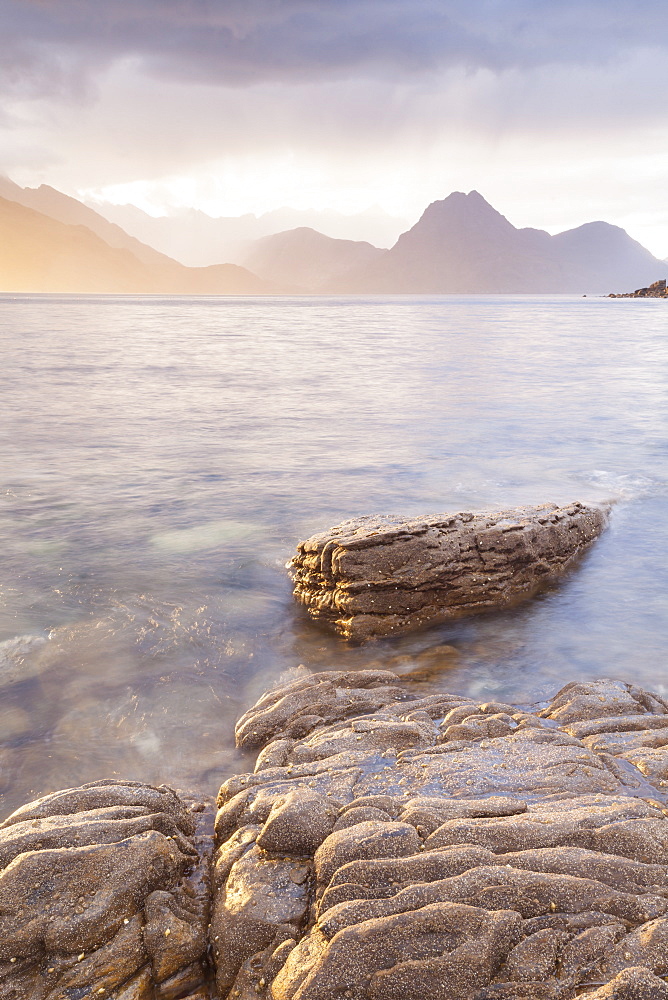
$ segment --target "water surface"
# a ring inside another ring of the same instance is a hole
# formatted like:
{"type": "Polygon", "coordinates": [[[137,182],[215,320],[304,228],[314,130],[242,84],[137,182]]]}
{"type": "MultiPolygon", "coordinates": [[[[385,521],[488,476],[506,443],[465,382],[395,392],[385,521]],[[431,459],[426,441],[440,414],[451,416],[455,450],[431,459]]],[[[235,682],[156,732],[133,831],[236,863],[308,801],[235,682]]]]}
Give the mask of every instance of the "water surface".
{"type": "Polygon", "coordinates": [[[310,670],[389,663],[436,687],[470,695],[527,701],[544,698],[570,679],[620,675],[667,694],[668,315],[664,301],[556,297],[234,298],[18,296],[0,295],[0,643],[0,785],[2,814],[35,794],[102,776],[118,775],[211,790],[246,761],[233,749],[233,721],[272,680],[302,664],[310,670]],[[610,528],[565,583],[522,607],[364,647],[352,647],[307,621],[293,604],[284,565],[298,540],[347,518],[373,512],[415,514],[575,499],[617,501],[610,528]]]}

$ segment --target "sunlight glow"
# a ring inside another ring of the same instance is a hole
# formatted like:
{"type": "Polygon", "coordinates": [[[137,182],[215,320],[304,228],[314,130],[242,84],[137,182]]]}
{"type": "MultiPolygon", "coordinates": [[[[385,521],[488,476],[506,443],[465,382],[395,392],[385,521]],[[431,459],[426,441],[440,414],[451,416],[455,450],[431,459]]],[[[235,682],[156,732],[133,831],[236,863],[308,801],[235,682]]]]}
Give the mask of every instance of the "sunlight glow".
{"type": "Polygon", "coordinates": [[[76,196],[83,200],[116,205],[132,204],[155,217],[168,215],[176,209],[194,208],[214,217],[236,217],[248,214],[260,215],[285,207],[301,211],[328,211],[348,215],[364,212],[378,205],[392,214],[405,205],[406,198],[401,196],[402,183],[387,176],[377,189],[367,183],[337,185],[337,178],[328,177],[325,167],[315,163],[299,161],[294,153],[288,152],[276,157],[241,158],[208,166],[206,171],[154,180],[140,180],[119,184],[77,189],[76,196]]]}

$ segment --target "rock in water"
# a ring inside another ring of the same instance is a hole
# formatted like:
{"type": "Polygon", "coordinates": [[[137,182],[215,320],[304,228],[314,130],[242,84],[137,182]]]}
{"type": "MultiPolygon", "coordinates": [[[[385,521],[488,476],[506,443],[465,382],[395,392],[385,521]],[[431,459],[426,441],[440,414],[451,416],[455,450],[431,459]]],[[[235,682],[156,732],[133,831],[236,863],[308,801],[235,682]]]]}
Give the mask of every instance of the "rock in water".
{"type": "Polygon", "coordinates": [[[206,955],[209,908],[206,837],[197,837],[194,814],[172,790],[131,781],[108,780],[54,793],[20,808],[0,826],[0,996],[5,1000],[76,1000],[93,996],[113,1000],[168,1000],[208,998],[206,955]]]}
{"type": "Polygon", "coordinates": [[[295,584],[294,594],[314,618],[331,623],[338,632],[357,641],[409,631],[426,624],[504,606],[531,595],[559,577],[595,539],[605,527],[608,509],[574,502],[562,507],[551,504],[492,512],[442,514],[408,519],[383,514],[350,520],[300,543],[290,566],[295,584]]]}
{"type": "Polygon", "coordinates": [[[213,875],[212,941],[220,997],[254,1000],[569,1000],[584,993],[593,1000],[668,997],[662,978],[668,975],[668,737],[655,736],[668,732],[668,702],[630,684],[610,680],[568,685],[537,712],[445,694],[421,697],[387,671],[318,673],[268,693],[238,722],[237,745],[261,750],[254,773],[231,778],[220,788],[213,875]],[[647,738],[656,758],[646,767],[647,738]]]}

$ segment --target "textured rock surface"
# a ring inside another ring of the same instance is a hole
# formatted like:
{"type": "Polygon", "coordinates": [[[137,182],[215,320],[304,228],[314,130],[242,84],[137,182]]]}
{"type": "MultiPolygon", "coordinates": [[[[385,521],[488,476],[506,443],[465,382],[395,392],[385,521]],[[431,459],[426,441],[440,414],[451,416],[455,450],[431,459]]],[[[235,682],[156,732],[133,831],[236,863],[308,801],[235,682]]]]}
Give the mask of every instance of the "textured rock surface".
{"type": "Polygon", "coordinates": [[[308,675],[266,695],[237,724],[238,745],[259,750],[255,773],[235,775],[220,788],[213,853],[209,849],[214,815],[205,802],[189,804],[169,789],[128,781],[104,781],[54,793],[20,808],[0,826],[0,997],[4,1000],[210,1000],[228,997],[244,1000],[519,1000],[668,1000],[668,747],[658,735],[668,731],[668,702],[628,683],[610,680],[568,685],[547,704],[532,709],[444,694],[421,696],[386,670],[308,675]]]}
{"type": "Polygon", "coordinates": [[[197,820],[204,819],[205,805],[195,803],[189,808],[170,788],[109,780],[48,795],[19,809],[0,826],[0,996],[5,1000],[79,1000],[95,996],[117,1000],[200,1000],[213,995],[206,984],[210,977],[206,959],[209,897],[207,849],[210,838],[197,832],[197,820]]]}
{"type": "Polygon", "coordinates": [[[342,635],[357,640],[409,631],[427,623],[504,606],[533,594],[560,576],[604,529],[607,513],[604,508],[575,503],[561,507],[551,504],[493,512],[443,514],[409,519],[380,515],[350,520],[300,543],[290,566],[295,584],[294,596],[306,606],[312,617],[332,624],[342,635]]]}
{"type": "MultiPolygon", "coordinates": [[[[637,736],[642,750],[649,735],[668,729],[668,703],[632,685],[613,680],[569,685],[535,711],[447,695],[418,696],[389,672],[368,670],[357,673],[330,672],[307,677],[265,695],[237,724],[238,745],[261,750],[255,773],[231,777],[220,790],[213,875],[214,903],[211,934],[221,996],[274,1000],[566,1000],[585,994],[593,1000],[643,1000],[668,994],[668,827],[664,768],[631,759],[626,737],[637,736]]],[[[652,745],[658,759],[668,764],[668,746],[652,745]]]]}
{"type": "Polygon", "coordinates": [[[595,991],[581,995],[581,1000],[668,1000],[668,983],[652,974],[648,969],[642,967],[626,969],[606,985],[595,991]]]}

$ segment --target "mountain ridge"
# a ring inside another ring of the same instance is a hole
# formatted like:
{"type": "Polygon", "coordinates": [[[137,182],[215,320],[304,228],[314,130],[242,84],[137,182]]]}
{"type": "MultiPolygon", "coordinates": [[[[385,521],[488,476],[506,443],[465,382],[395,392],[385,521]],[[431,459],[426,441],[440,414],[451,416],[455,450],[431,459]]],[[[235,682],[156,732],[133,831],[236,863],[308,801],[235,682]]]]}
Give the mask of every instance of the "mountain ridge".
{"type": "Polygon", "coordinates": [[[282,208],[258,215],[249,213],[236,217],[213,217],[200,210],[180,208],[166,216],[154,217],[135,206],[93,202],[88,200],[87,205],[143,242],[189,266],[205,266],[215,260],[224,259],[241,265],[259,239],[300,228],[311,228],[333,239],[348,239],[354,242],[368,242],[377,247],[387,248],[395,243],[398,236],[410,223],[373,208],[365,212],[347,216],[340,213],[282,208]]]}
{"type": "Polygon", "coordinates": [[[111,222],[82,202],[44,184],[36,188],[22,188],[6,177],[0,177],[0,196],[15,202],[67,225],[82,225],[91,230],[113,248],[129,250],[142,261],[150,265],[155,263],[159,257],[164,262],[171,259],[127,233],[119,226],[111,222]]]}
{"type": "Polygon", "coordinates": [[[396,244],[380,259],[361,272],[350,271],[330,290],[341,292],[450,294],[511,293],[574,293],[607,294],[618,285],[646,284],[662,276],[666,266],[619,228],[604,222],[588,223],[555,236],[533,228],[517,229],[476,191],[466,193],[454,192],[445,199],[431,203],[414,226],[399,237],[396,244]]]}
{"type": "Polygon", "coordinates": [[[303,292],[325,290],[352,266],[360,267],[382,256],[387,251],[375,247],[365,241],[357,241],[333,239],[309,227],[300,227],[267,236],[255,242],[250,252],[243,260],[243,265],[264,280],[269,280],[269,274],[275,281],[303,292]]]}
{"type": "MultiPolygon", "coordinates": [[[[213,265],[206,268],[189,268],[141,244],[139,254],[123,245],[112,246],[90,227],[75,223],[67,223],[21,203],[0,196],[0,290],[14,292],[210,294],[274,294],[280,289],[261,280],[246,269],[234,264],[213,265]]],[[[131,247],[139,242],[119,229],[131,247]]],[[[117,241],[126,242],[118,235],[117,241]]]]}
{"type": "Polygon", "coordinates": [[[646,286],[665,276],[666,262],[657,259],[619,227],[598,220],[555,235],[531,227],[517,229],[477,191],[456,192],[427,206],[417,222],[386,251],[363,241],[334,239],[306,226],[266,236],[253,243],[242,265],[227,263],[191,268],[140,241],[90,207],[46,185],[27,190],[0,176],[0,289],[11,291],[138,292],[171,294],[518,294],[547,293],[609,294],[622,288],[646,286]]]}

